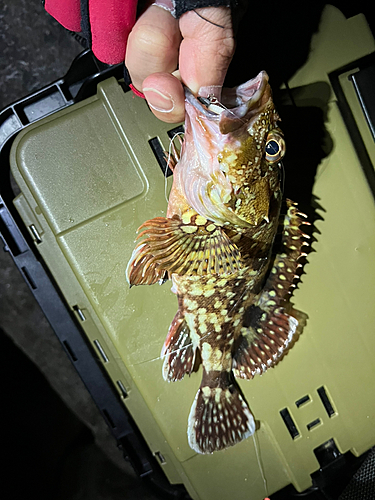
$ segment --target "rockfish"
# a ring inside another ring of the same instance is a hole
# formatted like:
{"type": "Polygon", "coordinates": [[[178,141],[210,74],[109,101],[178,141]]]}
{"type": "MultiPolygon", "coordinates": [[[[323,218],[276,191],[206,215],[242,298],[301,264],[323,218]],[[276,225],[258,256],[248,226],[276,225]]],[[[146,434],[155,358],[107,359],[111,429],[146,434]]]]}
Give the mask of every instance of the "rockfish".
{"type": "Polygon", "coordinates": [[[285,309],[294,281],[305,241],[300,226],[303,222],[295,204],[288,200],[286,217],[280,218],[282,196],[280,162],[285,152],[284,136],[278,125],[279,117],[274,107],[267,74],[262,71],[257,77],[233,89],[210,87],[202,88],[198,97],[185,89],[186,118],[184,139],[180,158],[169,163],[173,170],[173,182],[166,218],[160,217],[145,222],[140,228],[139,240],[127,267],[127,279],[131,285],[152,284],[169,277],[173,284],[172,291],[177,294],[179,309],[171,324],[162,352],[164,358],[163,375],[166,381],[177,381],[193,371],[199,351],[203,369],[202,381],[192,406],[188,420],[188,439],[190,447],[198,453],[210,453],[234,445],[256,432],[254,419],[234,377],[249,379],[276,364],[297,330],[299,319],[285,309]],[[279,224],[281,228],[280,252],[273,256],[272,250],[279,224]]]}

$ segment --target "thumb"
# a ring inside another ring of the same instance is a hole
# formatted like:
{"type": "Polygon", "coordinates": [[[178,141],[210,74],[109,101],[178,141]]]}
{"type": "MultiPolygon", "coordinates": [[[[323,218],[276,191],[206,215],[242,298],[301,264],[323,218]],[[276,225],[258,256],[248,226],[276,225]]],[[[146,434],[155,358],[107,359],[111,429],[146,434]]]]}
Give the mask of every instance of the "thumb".
{"type": "Polygon", "coordinates": [[[190,11],[181,16],[179,25],[183,40],[180,47],[179,66],[182,81],[195,95],[202,86],[215,85],[222,85],[235,50],[235,46],[230,9],[225,7],[209,7],[190,11]]]}

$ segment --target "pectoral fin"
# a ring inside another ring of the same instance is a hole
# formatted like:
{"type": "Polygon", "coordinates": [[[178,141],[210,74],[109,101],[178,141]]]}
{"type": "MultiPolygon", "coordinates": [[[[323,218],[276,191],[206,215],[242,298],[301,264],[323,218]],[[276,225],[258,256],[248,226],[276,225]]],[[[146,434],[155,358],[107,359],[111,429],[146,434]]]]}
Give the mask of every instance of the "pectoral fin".
{"type": "Polygon", "coordinates": [[[127,280],[130,286],[137,285],[151,285],[163,281],[166,272],[159,266],[150,253],[148,253],[148,248],[144,246],[137,246],[133,252],[130,260],[127,266],[126,275],[127,280]]]}
{"type": "Polygon", "coordinates": [[[136,247],[128,267],[127,275],[130,284],[149,284],[157,282],[165,271],[172,273],[196,275],[217,274],[229,274],[238,271],[242,265],[240,251],[220,227],[192,211],[182,215],[181,219],[177,216],[170,218],[157,218],[147,221],[138,229],[143,231],[137,237],[141,240],[136,247]]]}

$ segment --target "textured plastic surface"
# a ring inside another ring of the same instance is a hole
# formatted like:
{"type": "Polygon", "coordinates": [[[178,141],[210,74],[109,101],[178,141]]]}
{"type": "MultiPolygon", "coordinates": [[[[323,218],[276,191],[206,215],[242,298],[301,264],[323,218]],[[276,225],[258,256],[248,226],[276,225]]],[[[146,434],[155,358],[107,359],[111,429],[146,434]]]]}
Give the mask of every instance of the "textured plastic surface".
{"type": "MultiPolygon", "coordinates": [[[[148,141],[158,136],[166,150],[169,144],[167,131],[173,128],[158,121],[149,111],[144,101],[124,92],[114,78],[99,84],[97,95],[32,125],[17,137],[11,152],[12,172],[23,193],[14,201],[27,226],[35,225],[41,240],[37,246],[70,306],[78,305],[83,327],[119,392],[121,382],[128,395],[124,401],[153,452],[157,455],[168,478],[173,483],[184,483],[193,499],[237,498],[258,500],[292,482],[300,492],[311,485],[310,474],[320,468],[314,450],[333,438],[341,453],[352,450],[357,456],[375,444],[375,401],[373,383],[375,379],[374,292],[375,265],[371,250],[375,243],[375,207],[374,200],[332,91],[328,99],[327,129],[333,141],[333,149],[320,165],[315,179],[314,192],[323,210],[316,226],[319,232],[294,301],[296,307],[309,315],[307,326],[293,348],[277,367],[252,381],[239,382],[259,426],[255,436],[226,451],[207,456],[196,455],[188,446],[186,432],[188,414],[200,381],[200,371],[178,383],[168,384],[162,380],[160,352],[169,326],[178,306],[169,285],[129,288],[123,275],[133,248],[136,228],[145,220],[166,213],[165,180],[148,141]]],[[[347,21],[334,7],[326,7],[319,34],[315,35],[310,59],[289,84],[298,105],[303,106],[312,100],[307,85],[323,81],[328,88],[329,73],[373,51],[374,43],[364,18],[360,15],[347,21]]]]}

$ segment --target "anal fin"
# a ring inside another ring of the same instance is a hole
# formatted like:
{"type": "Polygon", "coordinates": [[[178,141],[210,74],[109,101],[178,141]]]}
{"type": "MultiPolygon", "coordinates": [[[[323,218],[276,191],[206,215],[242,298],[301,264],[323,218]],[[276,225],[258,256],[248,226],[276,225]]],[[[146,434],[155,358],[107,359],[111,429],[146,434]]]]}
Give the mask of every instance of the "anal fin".
{"type": "Polygon", "coordinates": [[[190,335],[190,330],[185,320],[179,311],[178,311],[170,326],[167,338],[162,349],[161,356],[164,357],[163,370],[163,379],[169,382],[173,382],[182,379],[186,374],[190,375],[193,369],[195,360],[196,348],[193,344],[190,335]]]}

